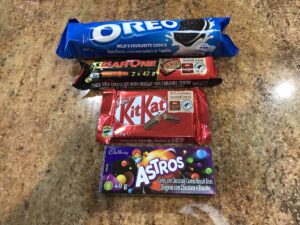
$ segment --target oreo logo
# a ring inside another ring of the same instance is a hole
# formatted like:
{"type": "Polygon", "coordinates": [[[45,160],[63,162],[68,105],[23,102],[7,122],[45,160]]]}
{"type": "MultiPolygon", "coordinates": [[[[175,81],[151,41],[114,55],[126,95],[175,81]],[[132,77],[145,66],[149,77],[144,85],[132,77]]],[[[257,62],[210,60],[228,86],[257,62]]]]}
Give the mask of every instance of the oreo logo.
{"type": "Polygon", "coordinates": [[[190,20],[184,20],[180,22],[180,27],[178,31],[174,32],[174,39],[178,42],[187,47],[192,46],[196,41],[200,39],[204,39],[207,35],[207,31],[211,28],[211,25],[209,21],[205,19],[192,19],[190,20]]]}
{"type": "Polygon", "coordinates": [[[129,38],[133,36],[138,36],[146,34],[150,32],[165,30],[177,30],[179,25],[177,21],[171,20],[165,20],[163,21],[133,21],[117,23],[109,23],[103,24],[92,29],[91,34],[91,39],[94,43],[101,44],[108,44],[120,38],[121,37],[125,38],[129,38]]]}

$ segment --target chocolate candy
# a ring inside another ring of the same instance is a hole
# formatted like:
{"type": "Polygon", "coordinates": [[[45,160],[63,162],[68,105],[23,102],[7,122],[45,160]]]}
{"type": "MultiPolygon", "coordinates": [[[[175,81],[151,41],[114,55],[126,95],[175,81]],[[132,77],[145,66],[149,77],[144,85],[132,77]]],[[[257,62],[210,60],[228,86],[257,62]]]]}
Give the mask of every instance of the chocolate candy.
{"type": "Polygon", "coordinates": [[[180,117],[175,115],[169,114],[164,114],[163,116],[164,120],[171,122],[176,123],[180,122],[180,117]]]}
{"type": "Polygon", "coordinates": [[[223,33],[223,29],[229,24],[230,17],[223,17],[221,18],[209,18],[182,20],[157,20],[147,21],[143,20],[121,21],[111,21],[87,23],[81,23],[75,19],[70,19],[63,33],[58,47],[56,53],[63,58],[89,58],[136,57],[172,57],[176,56],[189,57],[209,56],[218,57],[231,57],[237,54],[238,50],[229,37],[223,33]]]}
{"type": "Polygon", "coordinates": [[[123,174],[121,174],[117,176],[117,179],[119,183],[124,184],[125,184],[127,179],[126,178],[123,174]]]}
{"type": "Polygon", "coordinates": [[[186,163],[188,158],[193,158],[194,152],[201,147],[197,146],[181,147],[159,147],[147,146],[143,147],[125,146],[115,146],[107,145],[104,149],[104,154],[103,167],[100,187],[100,191],[104,193],[124,193],[132,195],[137,194],[170,194],[212,195],[215,194],[215,186],[214,175],[212,170],[213,166],[211,155],[211,149],[207,147],[203,147],[208,154],[208,157],[201,159],[194,159],[195,164],[191,165],[186,163]],[[212,169],[209,175],[195,165],[200,162],[205,170],[212,169]],[[124,161],[131,162],[132,170],[128,168],[124,168],[122,164],[124,161]],[[140,154],[136,154],[135,149],[139,149],[140,154]],[[184,150],[187,154],[182,154],[184,150]]]}
{"type": "Polygon", "coordinates": [[[203,149],[199,149],[194,153],[194,157],[199,159],[203,159],[207,157],[208,155],[208,153],[203,149]]]}
{"type": "MultiPolygon", "coordinates": [[[[130,91],[122,91],[108,90],[103,92],[102,106],[100,112],[97,136],[96,140],[104,144],[126,142],[132,142],[187,143],[208,144],[210,141],[210,130],[207,104],[205,94],[198,88],[191,89],[169,90],[164,89],[158,90],[130,91]]],[[[200,157],[196,155],[192,159],[202,159],[204,153],[200,153],[200,157]]]]}
{"type": "Polygon", "coordinates": [[[81,63],[82,70],[79,76],[74,81],[73,86],[81,90],[90,89],[97,89],[102,90],[114,88],[115,89],[135,89],[156,88],[160,88],[164,87],[169,88],[209,86],[217,85],[222,82],[222,79],[217,77],[217,75],[212,57],[206,57],[204,58],[183,58],[161,59],[129,59],[123,60],[121,59],[107,60],[96,62],[89,64],[82,62],[81,63]]]}
{"type": "Polygon", "coordinates": [[[189,157],[186,159],[186,163],[190,164],[194,162],[194,159],[191,157],[189,157]]]}
{"type": "Polygon", "coordinates": [[[167,115],[166,113],[161,116],[159,115],[155,116],[146,123],[145,122],[144,129],[146,130],[150,129],[154,126],[158,124],[162,120],[160,119],[165,119],[163,120],[175,123],[180,122],[180,117],[174,115],[168,114],[167,115]]]}
{"type": "Polygon", "coordinates": [[[204,172],[208,175],[212,174],[213,171],[212,168],[208,168],[210,167],[206,168],[204,172]]]}
{"type": "Polygon", "coordinates": [[[203,165],[199,162],[198,164],[197,162],[197,167],[201,168],[203,165]]]}
{"type": "Polygon", "coordinates": [[[178,69],[182,68],[181,67],[181,63],[179,58],[173,58],[169,59],[161,59],[160,67],[161,67],[160,69],[163,75],[166,76],[170,75],[172,73],[178,69]]]}
{"type": "Polygon", "coordinates": [[[128,162],[124,160],[124,161],[121,162],[121,164],[124,168],[125,167],[128,165],[128,162]]]}
{"type": "Polygon", "coordinates": [[[199,179],[200,177],[201,176],[197,173],[192,173],[191,175],[191,179],[195,180],[193,179],[199,179]]]}
{"type": "Polygon", "coordinates": [[[160,116],[158,115],[159,116],[155,116],[147,122],[145,123],[144,128],[146,130],[150,129],[151,128],[157,124],[158,124],[160,120],[160,116]]]}

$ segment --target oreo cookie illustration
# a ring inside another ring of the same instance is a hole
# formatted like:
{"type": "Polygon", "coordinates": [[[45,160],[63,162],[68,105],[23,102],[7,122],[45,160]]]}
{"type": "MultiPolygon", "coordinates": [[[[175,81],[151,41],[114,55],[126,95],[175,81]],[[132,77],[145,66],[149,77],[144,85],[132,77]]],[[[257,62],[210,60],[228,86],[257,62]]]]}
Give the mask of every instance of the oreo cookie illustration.
{"type": "Polygon", "coordinates": [[[206,31],[210,29],[210,22],[205,19],[192,19],[190,20],[184,20],[180,22],[180,29],[176,32],[174,32],[174,37],[176,41],[187,47],[193,45],[196,41],[200,39],[204,39],[207,35],[204,31],[206,31]]]}

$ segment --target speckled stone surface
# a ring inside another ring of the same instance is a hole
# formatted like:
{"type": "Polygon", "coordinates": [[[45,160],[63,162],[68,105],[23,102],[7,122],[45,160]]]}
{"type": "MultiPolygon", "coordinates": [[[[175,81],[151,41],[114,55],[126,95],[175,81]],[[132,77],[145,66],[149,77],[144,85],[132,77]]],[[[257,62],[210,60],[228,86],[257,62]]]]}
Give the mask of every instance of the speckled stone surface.
{"type": "Polygon", "coordinates": [[[293,0],[264,1],[254,0],[211,1],[169,0],[136,1],[132,0],[92,1],[67,0],[61,1],[3,0],[0,9],[0,116],[0,225],[82,224],[90,225],[99,224],[165,224],[266,225],[287,225],[300,224],[300,124],[300,89],[300,57],[300,8],[299,1],[293,0]],[[232,21],[227,30],[240,49],[240,55],[232,59],[221,59],[216,62],[224,82],[220,86],[205,90],[209,98],[213,139],[212,145],[216,167],[217,195],[211,198],[180,197],[124,197],[114,196],[106,197],[98,193],[99,171],[101,166],[102,148],[94,140],[101,97],[83,97],[87,94],[73,89],[70,84],[79,70],[78,64],[73,60],[62,60],[54,54],[61,34],[68,19],[74,17],[84,22],[123,19],[189,18],[231,15],[232,21]]]}

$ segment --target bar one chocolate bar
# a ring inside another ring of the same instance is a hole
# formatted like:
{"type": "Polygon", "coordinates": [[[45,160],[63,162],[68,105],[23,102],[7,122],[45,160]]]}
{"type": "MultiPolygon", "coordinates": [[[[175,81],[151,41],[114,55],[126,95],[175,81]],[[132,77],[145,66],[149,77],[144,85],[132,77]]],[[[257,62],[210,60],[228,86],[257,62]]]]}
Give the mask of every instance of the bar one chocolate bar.
{"type": "Polygon", "coordinates": [[[168,88],[175,88],[194,87],[211,86],[216,85],[222,82],[222,78],[218,78],[212,57],[205,57],[203,58],[177,58],[155,59],[117,59],[94,62],[90,64],[81,62],[82,70],[80,74],[72,85],[80,90],[93,89],[104,90],[113,88],[118,90],[127,89],[168,88]]]}

